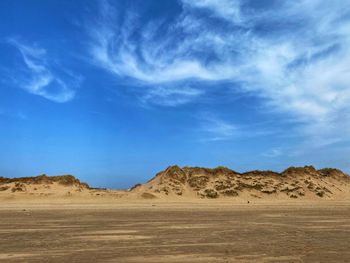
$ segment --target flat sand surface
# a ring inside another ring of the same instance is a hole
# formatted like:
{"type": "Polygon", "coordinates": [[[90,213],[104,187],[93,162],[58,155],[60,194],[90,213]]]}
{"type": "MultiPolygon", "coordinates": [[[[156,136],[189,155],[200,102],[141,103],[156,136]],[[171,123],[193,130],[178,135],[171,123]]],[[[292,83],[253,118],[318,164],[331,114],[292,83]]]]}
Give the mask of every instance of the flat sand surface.
{"type": "Polygon", "coordinates": [[[0,262],[164,262],[350,262],[350,203],[337,203],[333,202],[301,204],[235,204],[215,202],[202,203],[162,203],[140,202],[141,203],[99,204],[24,204],[16,203],[0,204],[0,262]]]}

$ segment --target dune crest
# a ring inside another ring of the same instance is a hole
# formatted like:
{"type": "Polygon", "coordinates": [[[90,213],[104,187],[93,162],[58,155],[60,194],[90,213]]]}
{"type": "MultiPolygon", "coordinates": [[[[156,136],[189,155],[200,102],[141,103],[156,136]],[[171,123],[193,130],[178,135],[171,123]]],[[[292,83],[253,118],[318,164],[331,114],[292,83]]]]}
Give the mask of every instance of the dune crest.
{"type": "Polygon", "coordinates": [[[26,194],[35,195],[45,196],[52,195],[69,195],[75,192],[83,192],[90,189],[89,185],[85,183],[80,182],[80,180],[71,175],[53,176],[48,176],[44,174],[39,176],[33,177],[9,178],[0,177],[0,194],[4,195],[8,194],[15,195],[22,195],[26,194]]]}
{"type": "Polygon", "coordinates": [[[207,198],[211,199],[222,198],[237,198],[242,197],[247,198],[270,199],[318,199],[322,198],[327,199],[345,199],[349,198],[350,186],[350,177],[338,169],[328,168],[317,170],[312,166],[296,167],[291,167],[280,173],[269,171],[251,171],[243,173],[239,173],[224,167],[218,167],[213,169],[197,167],[187,167],[171,166],[159,173],[152,179],[144,184],[138,184],[131,189],[131,191],[145,197],[146,193],[149,199],[151,194],[155,197],[169,198],[173,197],[184,198],[207,198]]]}
{"type": "Polygon", "coordinates": [[[42,175],[34,177],[10,178],[0,177],[0,198],[15,198],[27,199],[31,197],[55,198],[59,197],[70,198],[77,197],[86,200],[107,200],[123,199],[133,200],[137,199],[152,200],[156,199],[163,200],[223,199],[244,200],[251,200],[255,199],[268,200],[350,200],[350,177],[338,169],[328,168],[317,170],[312,166],[296,167],[291,167],[280,173],[269,171],[262,171],[258,170],[240,173],[221,166],[213,169],[198,167],[187,167],[171,166],[156,174],[154,178],[143,184],[138,184],[128,190],[114,190],[93,188],[71,175],[55,176],[42,175]]]}

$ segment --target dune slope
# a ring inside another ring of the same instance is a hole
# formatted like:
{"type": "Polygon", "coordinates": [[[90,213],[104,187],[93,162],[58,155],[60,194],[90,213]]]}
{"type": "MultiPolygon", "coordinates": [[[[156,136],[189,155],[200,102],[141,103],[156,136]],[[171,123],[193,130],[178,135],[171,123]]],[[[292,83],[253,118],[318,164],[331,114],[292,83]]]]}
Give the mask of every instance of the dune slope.
{"type": "Polygon", "coordinates": [[[177,166],[172,166],[156,175],[153,179],[142,185],[140,184],[133,187],[130,191],[146,198],[153,198],[158,197],[169,198],[173,197],[180,198],[237,198],[242,197],[246,198],[285,199],[344,199],[349,198],[350,186],[350,177],[341,171],[336,169],[329,168],[318,170],[311,166],[299,167],[290,167],[281,173],[277,173],[272,171],[252,171],[243,173],[239,173],[224,167],[218,167],[213,169],[194,167],[187,167],[181,168],[177,166]]]}
{"type": "Polygon", "coordinates": [[[71,199],[75,197],[90,201],[101,199],[113,201],[117,199],[133,200],[140,199],[176,200],[211,199],[232,199],[237,200],[241,199],[248,200],[254,199],[271,200],[350,200],[350,177],[341,171],[329,168],[318,170],[311,166],[299,167],[291,167],[280,173],[269,171],[254,171],[239,173],[224,167],[218,167],[213,169],[196,167],[185,167],[171,166],[160,172],[153,178],[144,184],[137,184],[129,190],[114,190],[90,188],[88,184],[81,182],[72,175],[54,176],[43,175],[35,177],[9,178],[0,177],[0,198],[5,199],[21,198],[22,200],[39,197],[44,199],[51,197],[55,198],[62,197],[71,199]]]}

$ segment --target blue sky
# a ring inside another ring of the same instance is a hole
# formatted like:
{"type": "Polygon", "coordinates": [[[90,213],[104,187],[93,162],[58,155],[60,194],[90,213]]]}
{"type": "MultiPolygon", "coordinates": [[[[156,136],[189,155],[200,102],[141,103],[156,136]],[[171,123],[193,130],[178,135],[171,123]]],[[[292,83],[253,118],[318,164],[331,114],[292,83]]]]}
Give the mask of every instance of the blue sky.
{"type": "Polygon", "coordinates": [[[58,0],[40,1],[1,0],[0,5],[0,167],[0,176],[26,176],[46,173],[51,175],[70,173],[95,186],[112,187],[127,187],[146,180],[169,165],[214,167],[222,164],[238,171],[257,169],[280,170],[288,166],[310,164],[320,167],[338,167],[349,173],[350,93],[350,2],[342,0],[326,1],[318,0],[277,1],[273,0],[181,0],[79,1],[58,0]]]}

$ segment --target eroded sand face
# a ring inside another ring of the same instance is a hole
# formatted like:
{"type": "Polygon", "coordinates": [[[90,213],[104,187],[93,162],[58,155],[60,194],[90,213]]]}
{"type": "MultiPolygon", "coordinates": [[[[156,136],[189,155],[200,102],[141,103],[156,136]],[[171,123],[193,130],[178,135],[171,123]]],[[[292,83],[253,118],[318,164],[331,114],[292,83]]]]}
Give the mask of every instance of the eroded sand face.
{"type": "Polygon", "coordinates": [[[268,203],[233,204],[228,202],[170,203],[152,202],[140,202],[142,203],[96,204],[53,204],[37,205],[21,203],[4,204],[0,208],[0,262],[7,262],[346,262],[350,257],[350,203],[338,202],[284,204],[268,203]]]}

